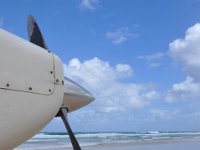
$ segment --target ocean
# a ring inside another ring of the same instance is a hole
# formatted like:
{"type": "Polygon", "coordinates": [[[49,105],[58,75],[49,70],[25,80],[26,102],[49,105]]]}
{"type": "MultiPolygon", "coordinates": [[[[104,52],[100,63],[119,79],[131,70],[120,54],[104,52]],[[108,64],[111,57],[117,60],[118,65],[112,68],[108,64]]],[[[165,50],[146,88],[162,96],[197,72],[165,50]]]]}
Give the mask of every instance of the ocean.
{"type": "MultiPolygon", "coordinates": [[[[151,131],[149,132],[93,132],[75,133],[75,135],[81,146],[88,146],[101,145],[111,143],[115,144],[124,143],[132,143],[134,142],[138,144],[139,143],[152,142],[158,142],[173,141],[189,139],[200,139],[200,132],[165,132],[151,131]]],[[[15,149],[16,150],[29,150],[50,149],[55,149],[62,148],[71,147],[71,144],[68,136],[66,133],[46,132],[41,132],[25,143],[15,149]]]]}

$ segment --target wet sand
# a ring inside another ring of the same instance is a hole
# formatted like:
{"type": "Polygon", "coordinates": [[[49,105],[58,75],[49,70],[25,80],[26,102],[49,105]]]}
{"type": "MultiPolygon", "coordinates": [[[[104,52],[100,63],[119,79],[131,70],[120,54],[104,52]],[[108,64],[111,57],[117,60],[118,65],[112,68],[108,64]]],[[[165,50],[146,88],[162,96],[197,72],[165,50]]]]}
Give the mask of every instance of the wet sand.
{"type": "MultiPolygon", "coordinates": [[[[190,139],[186,140],[182,140],[170,141],[150,142],[146,142],[132,143],[112,144],[106,144],[94,146],[82,147],[82,150],[199,150],[200,148],[200,139],[195,139],[191,140],[190,139]]],[[[74,150],[71,148],[61,148],[55,149],[54,147],[54,150],[74,150]]]]}

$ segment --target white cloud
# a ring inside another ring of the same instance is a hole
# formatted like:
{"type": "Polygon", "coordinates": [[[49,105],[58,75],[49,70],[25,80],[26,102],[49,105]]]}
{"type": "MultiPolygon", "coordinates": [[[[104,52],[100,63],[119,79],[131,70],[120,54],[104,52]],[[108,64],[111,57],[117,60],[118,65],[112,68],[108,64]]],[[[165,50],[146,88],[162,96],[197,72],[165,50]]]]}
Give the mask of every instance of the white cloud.
{"type": "Polygon", "coordinates": [[[92,11],[95,10],[99,3],[99,0],[81,0],[80,7],[80,9],[84,10],[88,10],[92,11]]]}
{"type": "Polygon", "coordinates": [[[149,65],[150,67],[154,68],[158,67],[162,65],[162,63],[158,62],[150,62],[149,65]]]}
{"type": "Polygon", "coordinates": [[[150,55],[143,56],[143,55],[137,57],[137,59],[139,59],[144,60],[148,62],[149,66],[153,68],[158,67],[162,65],[162,61],[161,63],[162,59],[166,56],[166,54],[161,52],[157,52],[157,53],[150,55]]]}
{"type": "Polygon", "coordinates": [[[170,42],[169,49],[169,53],[172,58],[177,62],[178,62],[182,65],[185,72],[186,72],[187,76],[186,80],[180,83],[177,83],[172,86],[172,89],[168,91],[165,98],[167,102],[173,102],[177,100],[182,100],[189,99],[187,100],[196,99],[200,96],[200,58],[200,24],[198,23],[188,29],[184,38],[182,39],[177,39],[171,43],[170,42]]]}
{"type": "Polygon", "coordinates": [[[131,76],[133,72],[133,70],[129,65],[125,64],[117,64],[116,66],[116,70],[119,74],[120,75],[121,74],[123,76],[131,76]]]}
{"type": "Polygon", "coordinates": [[[159,95],[156,91],[151,91],[147,93],[146,93],[143,95],[142,96],[147,99],[151,100],[152,98],[152,100],[160,96],[159,95]]]}
{"type": "Polygon", "coordinates": [[[175,117],[175,115],[176,115],[181,111],[179,109],[175,110],[170,111],[172,110],[160,109],[154,109],[150,111],[150,113],[151,117],[149,118],[154,119],[159,119],[163,120],[170,119],[175,117]]]}
{"type": "Polygon", "coordinates": [[[189,28],[186,32],[185,38],[183,39],[178,39],[170,43],[170,48],[169,52],[171,56],[175,61],[180,62],[187,74],[191,77],[196,81],[200,81],[200,41],[200,24],[198,23],[193,26],[189,28]]]}
{"type": "Polygon", "coordinates": [[[116,31],[111,32],[107,32],[106,36],[110,41],[111,39],[112,43],[117,45],[118,44],[124,43],[126,41],[131,38],[134,38],[138,36],[139,35],[133,33],[133,31],[132,33],[128,27],[124,27],[116,29],[116,31]]]}
{"type": "Polygon", "coordinates": [[[157,53],[151,55],[143,56],[139,56],[136,58],[140,59],[144,59],[148,61],[160,60],[161,59],[165,56],[165,54],[161,52],[157,52],[157,53]]]}
{"type": "Polygon", "coordinates": [[[3,18],[5,17],[0,17],[0,27],[3,27],[5,19],[3,18]]]}
{"type": "Polygon", "coordinates": [[[193,78],[189,77],[186,77],[188,78],[184,81],[180,83],[177,83],[172,86],[172,89],[167,92],[165,99],[167,102],[171,103],[177,100],[190,100],[200,96],[200,84],[195,82],[194,82],[193,78]]]}
{"type": "Polygon", "coordinates": [[[142,84],[128,83],[124,83],[119,80],[122,78],[126,78],[132,74],[133,70],[128,64],[117,64],[114,68],[108,63],[110,62],[103,61],[97,58],[93,58],[93,59],[82,62],[78,59],[74,57],[68,64],[64,65],[65,73],[66,76],[74,80],[79,83],[85,87],[95,95],[96,99],[92,105],[91,110],[94,112],[109,113],[130,111],[131,109],[142,108],[151,103],[152,100],[157,99],[158,95],[150,86],[142,84]]]}

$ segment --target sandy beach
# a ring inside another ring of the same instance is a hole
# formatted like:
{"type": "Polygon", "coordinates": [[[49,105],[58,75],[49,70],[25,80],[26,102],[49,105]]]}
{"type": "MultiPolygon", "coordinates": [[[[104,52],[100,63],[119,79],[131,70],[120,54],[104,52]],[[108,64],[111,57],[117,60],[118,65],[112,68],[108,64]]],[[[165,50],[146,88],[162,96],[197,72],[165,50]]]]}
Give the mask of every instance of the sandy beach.
{"type": "MultiPolygon", "coordinates": [[[[199,150],[200,144],[200,139],[195,139],[189,140],[191,139],[186,139],[184,140],[169,141],[151,142],[139,142],[135,143],[135,142],[130,143],[114,144],[105,144],[101,145],[93,146],[82,147],[83,150],[199,150]]],[[[72,148],[68,148],[64,147],[66,148],[61,148],[55,149],[54,147],[54,150],[73,150],[72,148]]],[[[44,149],[42,150],[46,150],[48,149],[44,149]]]]}

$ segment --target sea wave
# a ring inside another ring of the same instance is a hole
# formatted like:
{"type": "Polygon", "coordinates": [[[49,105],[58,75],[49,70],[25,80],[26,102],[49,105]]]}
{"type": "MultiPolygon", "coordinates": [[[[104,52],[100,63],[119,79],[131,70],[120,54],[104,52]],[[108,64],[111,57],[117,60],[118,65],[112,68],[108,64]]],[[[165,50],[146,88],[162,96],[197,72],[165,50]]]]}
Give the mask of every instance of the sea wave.
{"type": "MultiPolygon", "coordinates": [[[[86,133],[75,133],[75,135],[78,139],[82,139],[84,138],[88,139],[92,138],[103,139],[110,139],[108,138],[114,139],[112,138],[118,139],[131,138],[135,140],[138,138],[139,139],[144,139],[157,137],[158,139],[162,137],[170,138],[177,137],[200,137],[200,132],[164,132],[154,131],[150,131],[148,132],[139,132],[135,133],[121,132],[104,132],[86,133]]],[[[39,139],[37,140],[51,139],[65,139],[70,137],[65,133],[40,133],[36,135],[30,140],[39,139]]]]}
{"type": "MultiPolygon", "coordinates": [[[[97,132],[93,133],[89,132],[81,133],[74,133],[77,138],[81,146],[85,146],[98,145],[109,143],[115,143],[144,142],[160,141],[171,140],[169,141],[184,139],[200,139],[200,132],[166,132],[154,131],[151,131],[147,132],[97,132]]],[[[62,133],[42,132],[38,134],[21,146],[16,150],[23,150],[23,148],[27,150],[33,150],[30,148],[34,147],[35,150],[37,149],[39,150],[40,149],[57,148],[57,145],[59,148],[66,147],[71,147],[71,143],[70,142],[69,137],[66,133],[62,133]]]]}

